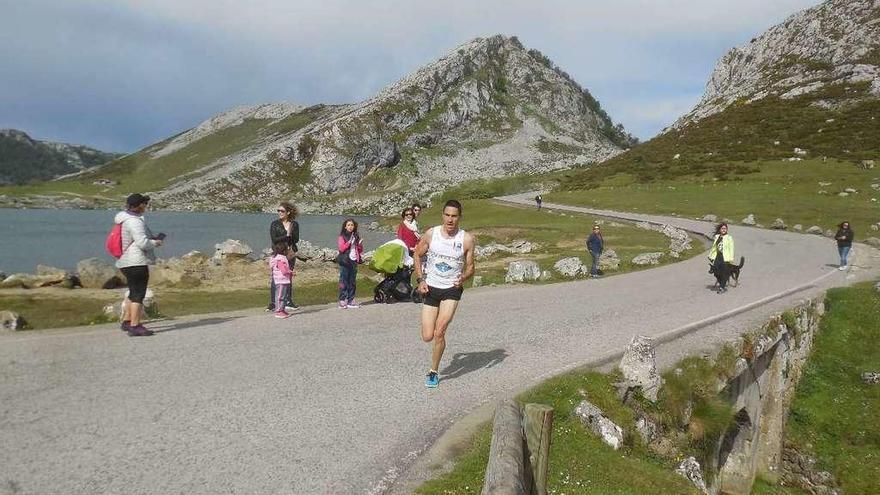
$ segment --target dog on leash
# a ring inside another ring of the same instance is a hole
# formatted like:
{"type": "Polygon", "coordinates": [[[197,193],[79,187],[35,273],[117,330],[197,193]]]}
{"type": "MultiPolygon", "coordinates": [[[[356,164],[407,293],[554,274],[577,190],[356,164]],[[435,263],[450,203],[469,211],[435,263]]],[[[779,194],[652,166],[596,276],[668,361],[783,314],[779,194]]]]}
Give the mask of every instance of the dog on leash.
{"type": "MultiPolygon", "coordinates": [[[[741,272],[745,262],[745,259],[742,255],[738,266],[725,261],[726,269],[728,270],[729,276],[732,281],[731,286],[735,287],[739,285],[738,284],[741,272]]],[[[714,275],[714,266],[710,264],[709,273],[714,275]]],[[[713,288],[718,286],[717,279],[713,288]]]]}

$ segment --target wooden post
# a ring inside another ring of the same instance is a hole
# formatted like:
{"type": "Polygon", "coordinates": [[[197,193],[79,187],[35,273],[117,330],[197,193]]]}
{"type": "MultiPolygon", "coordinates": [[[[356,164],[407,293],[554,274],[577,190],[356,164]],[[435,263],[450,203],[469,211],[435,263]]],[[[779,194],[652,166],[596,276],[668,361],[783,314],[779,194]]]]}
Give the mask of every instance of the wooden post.
{"type": "Polygon", "coordinates": [[[532,493],[536,495],[547,495],[547,477],[549,465],[549,452],[554,413],[553,407],[547,405],[530,403],[525,405],[523,426],[529,455],[529,462],[532,472],[532,493]]]}
{"type": "Polygon", "coordinates": [[[505,400],[496,407],[490,451],[482,494],[487,495],[525,495],[529,493],[525,480],[525,461],[522,422],[522,413],[518,404],[513,400],[505,400]]]}

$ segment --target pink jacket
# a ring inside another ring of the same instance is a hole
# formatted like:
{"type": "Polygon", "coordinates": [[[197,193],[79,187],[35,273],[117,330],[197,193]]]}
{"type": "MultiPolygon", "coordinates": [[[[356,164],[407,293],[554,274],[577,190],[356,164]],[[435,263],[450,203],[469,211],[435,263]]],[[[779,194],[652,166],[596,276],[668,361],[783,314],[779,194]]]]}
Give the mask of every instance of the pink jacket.
{"type": "Polygon", "coordinates": [[[282,254],[276,254],[269,260],[269,264],[274,282],[276,285],[287,284],[291,284],[291,279],[292,271],[290,267],[289,262],[286,256],[282,254]]]}
{"type": "MultiPolygon", "coordinates": [[[[351,240],[347,241],[346,242],[344,234],[338,237],[338,246],[339,254],[342,255],[349,256],[348,250],[353,246],[351,240]]],[[[354,247],[356,254],[357,259],[357,263],[362,263],[363,244],[356,244],[354,247]]]]}

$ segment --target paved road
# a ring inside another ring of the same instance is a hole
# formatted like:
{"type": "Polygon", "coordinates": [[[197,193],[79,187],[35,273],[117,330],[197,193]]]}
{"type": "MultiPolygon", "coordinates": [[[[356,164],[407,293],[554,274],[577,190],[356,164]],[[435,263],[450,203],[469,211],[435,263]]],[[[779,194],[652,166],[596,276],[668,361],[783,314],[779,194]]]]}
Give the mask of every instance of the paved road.
{"type": "MultiPolygon", "coordinates": [[[[426,390],[423,383],[430,349],[419,340],[417,304],[366,305],[357,311],[315,306],[285,321],[252,311],[159,323],[157,336],[132,340],[110,326],[15,334],[0,337],[0,493],[381,493],[401,479],[412,479],[420,456],[451,424],[476,407],[501,398],[560,371],[619,352],[634,334],[661,335],[801,286],[804,290],[702,328],[680,340],[693,346],[728,337],[759,323],[782,305],[828,287],[877,276],[878,258],[865,247],[857,250],[861,267],[848,274],[834,270],[835,250],[832,241],[815,236],[733,227],[738,252],[748,257],[741,286],[722,296],[712,292],[703,256],[657,269],[601,279],[536,286],[515,286],[467,290],[451,330],[439,390],[426,390]]],[[[699,231],[708,231],[711,225],[682,219],[650,217],[699,231]]],[[[683,353],[678,340],[666,345],[683,353]]],[[[517,196],[507,201],[531,201],[517,196]]]]}

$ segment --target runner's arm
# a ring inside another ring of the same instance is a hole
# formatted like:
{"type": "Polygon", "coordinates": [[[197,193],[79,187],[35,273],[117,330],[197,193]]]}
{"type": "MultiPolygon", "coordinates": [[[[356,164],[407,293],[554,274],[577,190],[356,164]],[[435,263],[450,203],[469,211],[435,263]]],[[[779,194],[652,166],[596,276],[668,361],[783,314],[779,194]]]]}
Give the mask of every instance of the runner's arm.
{"type": "Polygon", "coordinates": [[[413,252],[414,265],[414,273],[416,274],[417,280],[421,279],[419,286],[424,283],[424,273],[422,272],[423,260],[429,248],[432,230],[433,228],[426,231],[424,236],[420,238],[413,252]]]}
{"type": "Polygon", "coordinates": [[[465,261],[465,266],[463,271],[456,284],[457,287],[461,287],[465,281],[471,278],[475,272],[475,262],[474,258],[475,240],[471,234],[465,233],[464,239],[465,261]]]}

